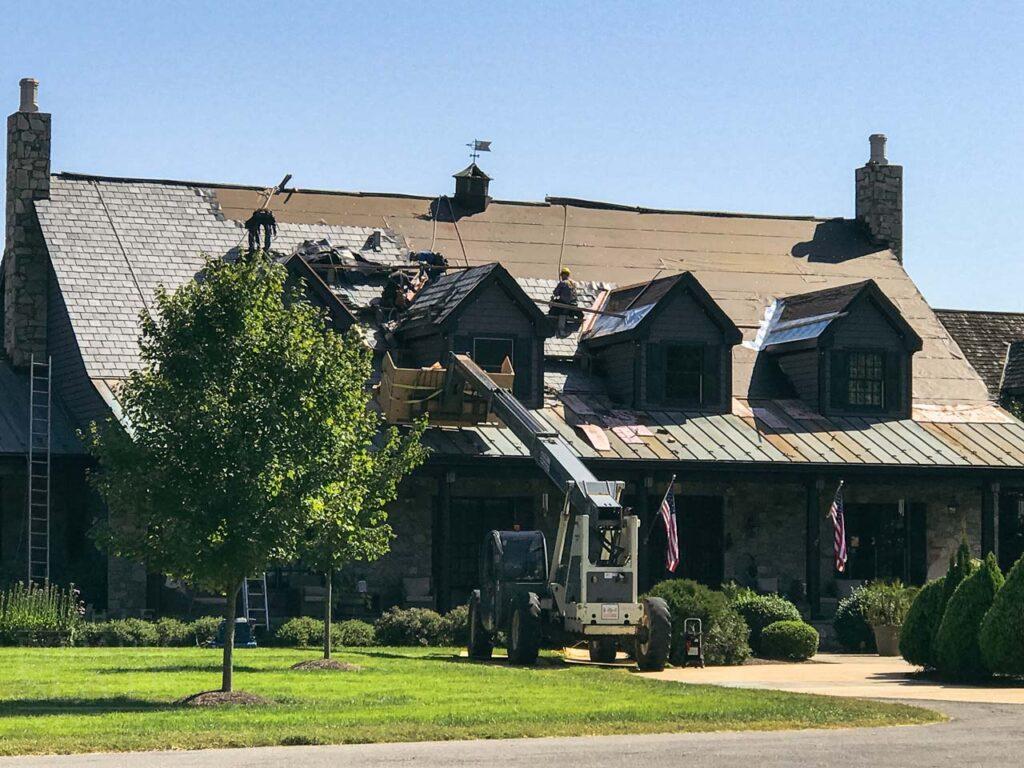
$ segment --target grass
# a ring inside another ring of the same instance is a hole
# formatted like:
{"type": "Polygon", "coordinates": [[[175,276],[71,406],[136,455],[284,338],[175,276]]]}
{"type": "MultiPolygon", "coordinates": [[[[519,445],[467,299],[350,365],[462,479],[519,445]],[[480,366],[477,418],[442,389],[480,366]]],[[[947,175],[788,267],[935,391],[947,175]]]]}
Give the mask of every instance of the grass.
{"type": "Polygon", "coordinates": [[[174,703],[189,694],[219,685],[219,652],[204,649],[118,648],[30,649],[0,648],[0,754],[141,750],[595,734],[888,725],[932,722],[942,718],[936,713],[903,705],[806,695],[679,684],[641,678],[624,669],[600,669],[564,664],[558,657],[546,656],[537,668],[513,668],[502,662],[480,664],[457,658],[455,649],[346,649],[337,656],[364,668],[358,672],[290,672],[290,664],[316,656],[315,652],[280,649],[241,650],[236,653],[236,688],[271,697],[275,705],[259,708],[186,709],[174,703]]]}

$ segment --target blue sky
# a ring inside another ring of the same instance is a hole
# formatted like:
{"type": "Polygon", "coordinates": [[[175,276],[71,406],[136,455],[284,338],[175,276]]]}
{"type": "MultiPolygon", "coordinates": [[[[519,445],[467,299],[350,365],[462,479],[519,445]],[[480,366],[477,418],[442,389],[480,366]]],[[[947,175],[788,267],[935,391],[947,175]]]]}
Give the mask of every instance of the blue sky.
{"type": "Polygon", "coordinates": [[[549,194],[682,209],[853,216],[853,170],[867,159],[869,133],[887,133],[890,161],[905,166],[905,262],[932,305],[1023,311],[1024,247],[1018,234],[1024,213],[1021,171],[1024,160],[1023,4],[869,3],[457,3],[38,3],[4,2],[0,39],[0,109],[17,108],[17,79],[28,74],[41,79],[41,107],[54,114],[54,170],[269,184],[291,171],[296,186],[432,194],[449,191],[451,173],[467,162],[465,143],[476,136],[494,141],[485,163],[498,198],[538,200],[549,194]]]}

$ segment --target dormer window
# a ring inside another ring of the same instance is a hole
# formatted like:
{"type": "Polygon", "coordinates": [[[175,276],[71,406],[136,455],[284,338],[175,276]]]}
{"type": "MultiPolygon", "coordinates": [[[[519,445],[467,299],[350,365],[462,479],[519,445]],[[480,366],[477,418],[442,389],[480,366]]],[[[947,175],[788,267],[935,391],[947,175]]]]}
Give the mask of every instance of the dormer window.
{"type": "Polygon", "coordinates": [[[865,415],[904,418],[910,415],[912,398],[912,358],[923,342],[896,307],[871,280],[780,299],[773,308],[768,323],[759,334],[760,349],[786,378],[798,397],[824,414],[865,415]]]}
{"type": "Polygon", "coordinates": [[[836,407],[851,407],[860,410],[885,409],[885,355],[877,351],[850,351],[832,353],[841,359],[834,361],[842,371],[845,367],[846,387],[833,395],[838,395],[839,402],[833,402],[836,407]],[[841,397],[845,393],[845,402],[841,397]]]}
{"type": "Polygon", "coordinates": [[[476,337],[473,339],[471,356],[474,362],[484,370],[488,372],[500,372],[507,357],[515,368],[514,352],[515,340],[509,337],[476,337]]]}
{"type": "Polygon", "coordinates": [[[581,342],[595,370],[602,372],[612,398],[617,402],[634,407],[728,412],[731,406],[731,350],[742,338],[739,330],[690,273],[682,273],[644,283],[618,288],[609,293],[602,307],[603,313],[582,333],[581,342]]]}

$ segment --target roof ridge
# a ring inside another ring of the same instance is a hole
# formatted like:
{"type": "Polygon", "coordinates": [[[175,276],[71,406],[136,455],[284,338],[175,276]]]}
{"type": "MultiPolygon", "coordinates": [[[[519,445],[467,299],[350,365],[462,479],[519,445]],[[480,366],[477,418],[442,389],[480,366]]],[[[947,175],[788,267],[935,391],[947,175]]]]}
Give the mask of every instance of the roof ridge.
{"type": "Polygon", "coordinates": [[[1024,312],[1018,312],[998,310],[953,309],[945,308],[933,308],[933,312],[937,313],[953,313],[964,314],[987,315],[994,315],[1018,317],[1024,319],[1024,312]]]}

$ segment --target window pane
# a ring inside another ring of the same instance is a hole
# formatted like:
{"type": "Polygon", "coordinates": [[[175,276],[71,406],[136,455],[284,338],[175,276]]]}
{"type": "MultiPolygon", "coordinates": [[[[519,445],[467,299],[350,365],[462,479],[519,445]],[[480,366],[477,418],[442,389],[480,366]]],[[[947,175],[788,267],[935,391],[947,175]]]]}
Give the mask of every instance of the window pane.
{"type": "Polygon", "coordinates": [[[852,406],[874,408],[884,408],[884,359],[882,353],[866,352],[850,352],[848,357],[849,361],[848,396],[848,404],[852,406]]]}
{"type": "Polygon", "coordinates": [[[665,369],[665,400],[681,404],[698,405],[702,402],[702,383],[703,347],[692,345],[670,345],[666,348],[665,369]]]}
{"type": "Polygon", "coordinates": [[[499,372],[506,357],[514,364],[513,352],[514,340],[509,338],[478,337],[473,340],[473,360],[483,369],[488,372],[499,372]]]}

